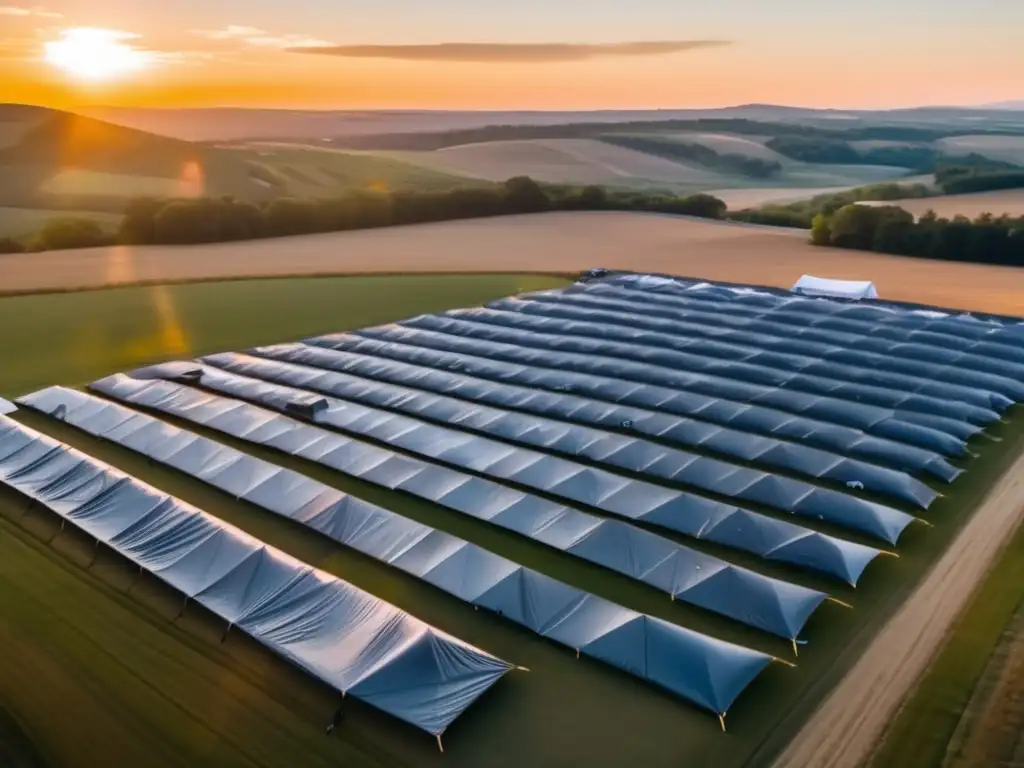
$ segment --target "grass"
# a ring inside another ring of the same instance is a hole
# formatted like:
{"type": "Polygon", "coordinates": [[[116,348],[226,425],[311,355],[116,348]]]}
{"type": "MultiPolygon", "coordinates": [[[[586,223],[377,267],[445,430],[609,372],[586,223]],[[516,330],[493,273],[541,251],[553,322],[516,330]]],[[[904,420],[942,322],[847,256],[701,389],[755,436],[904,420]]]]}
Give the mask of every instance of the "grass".
{"type": "Polygon", "coordinates": [[[112,232],[116,230],[122,217],[117,214],[105,213],[83,210],[63,210],[32,208],[0,207],[0,237],[21,238],[35,233],[47,222],[53,219],[72,217],[78,217],[91,219],[99,223],[107,230],[112,232]]]}
{"type": "Polygon", "coordinates": [[[171,197],[188,196],[190,191],[187,185],[174,178],[103,172],[83,169],[66,169],[55,173],[43,186],[41,191],[49,195],[82,198],[93,196],[109,196],[113,190],[119,196],[126,198],[139,197],[171,197]]]}
{"type": "Polygon", "coordinates": [[[241,145],[243,149],[235,150],[240,157],[247,157],[269,170],[272,175],[282,179],[288,194],[297,197],[322,197],[353,190],[368,189],[383,191],[407,190],[422,191],[444,191],[467,186],[485,186],[485,182],[418,165],[382,155],[283,144],[241,145]]]}
{"type": "Polygon", "coordinates": [[[423,312],[480,303],[512,293],[564,285],[561,279],[497,274],[484,276],[423,276],[274,279],[127,288],[76,293],[0,298],[0,360],[18,362],[0,366],[0,396],[14,396],[52,383],[81,384],[108,373],[157,360],[294,339],[316,333],[375,324],[423,312]]]}
{"type": "Polygon", "coordinates": [[[892,726],[872,764],[878,767],[908,765],[923,768],[939,768],[946,757],[947,750],[974,691],[1006,629],[1024,600],[1024,527],[1021,527],[975,594],[950,637],[892,726]]]}
{"type": "MultiPolygon", "coordinates": [[[[221,646],[222,625],[192,608],[174,623],[181,600],[104,550],[87,570],[94,547],[70,529],[53,540],[59,524],[43,511],[24,514],[24,500],[0,492],[0,529],[0,644],[22,664],[0,667],[0,707],[14,714],[28,738],[52,765],[322,765],[679,765],[767,765],[914,586],[1024,441],[1020,410],[993,431],[1003,442],[980,441],[974,448],[983,455],[928,515],[935,528],[913,527],[900,545],[901,558],[873,563],[856,591],[829,585],[835,595],[854,604],[854,611],[828,605],[809,622],[797,669],[774,665],[741,697],[729,715],[730,733],[722,735],[715,719],[629,677],[552,644],[290,523],[120,449],[33,414],[19,418],[199,506],[306,561],[325,569],[478,646],[532,670],[508,677],[452,727],[442,759],[430,738],[357,706],[331,739],[321,733],[337,702],[332,694],[235,633],[221,646]]],[[[555,278],[497,277],[404,277],[268,280],[96,291],[85,293],[0,299],[0,358],[22,363],[0,368],[0,392],[9,396],[50,383],[76,384],[141,363],[355,327],[556,284],[555,278]]],[[[310,464],[247,448],[251,452],[448,531],[621,603],[717,635],[782,653],[773,639],[668,600],[666,596],[514,536],[424,503],[359,483],[310,464]]],[[[761,571],[779,574],[775,566],[760,564],[761,571]]]]}

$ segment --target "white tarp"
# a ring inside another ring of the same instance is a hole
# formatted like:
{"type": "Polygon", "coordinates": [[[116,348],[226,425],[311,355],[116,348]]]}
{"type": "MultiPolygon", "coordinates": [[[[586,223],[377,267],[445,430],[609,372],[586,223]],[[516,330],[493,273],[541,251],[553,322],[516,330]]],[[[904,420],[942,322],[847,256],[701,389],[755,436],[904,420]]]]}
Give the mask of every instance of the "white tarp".
{"type": "Polygon", "coordinates": [[[5,415],[13,412],[17,410],[17,406],[13,403],[0,397],[0,415],[5,415]]]}
{"type": "Polygon", "coordinates": [[[879,297],[875,285],[869,281],[840,280],[821,278],[805,274],[794,284],[792,291],[803,295],[831,297],[860,300],[861,299],[875,299],[879,297]]]}

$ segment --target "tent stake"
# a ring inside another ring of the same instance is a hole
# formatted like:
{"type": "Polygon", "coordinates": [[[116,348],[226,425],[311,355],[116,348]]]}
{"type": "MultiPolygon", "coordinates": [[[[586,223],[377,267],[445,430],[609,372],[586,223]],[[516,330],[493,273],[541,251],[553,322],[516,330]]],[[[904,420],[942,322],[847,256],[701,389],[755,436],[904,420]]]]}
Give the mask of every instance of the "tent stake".
{"type": "Polygon", "coordinates": [[[827,599],[828,601],[836,604],[848,609],[852,609],[853,606],[840,600],[834,597],[829,596],[827,599]]]}
{"type": "Polygon", "coordinates": [[[795,668],[798,666],[794,663],[777,657],[773,657],[772,660],[774,662],[781,663],[791,668],[795,668]]]}
{"type": "Polygon", "coordinates": [[[726,732],[725,718],[725,714],[720,714],[719,719],[722,731],[726,732]]]}
{"type": "Polygon", "coordinates": [[[576,658],[579,659],[580,657],[580,650],[578,649],[576,649],[576,658]]]}
{"type": "Polygon", "coordinates": [[[185,612],[188,602],[190,598],[187,595],[178,613],[172,621],[172,623],[176,622],[183,614],[185,612]]]}
{"type": "Polygon", "coordinates": [[[882,550],[878,553],[883,556],[886,556],[898,559],[900,557],[898,553],[890,551],[882,550]]]}
{"type": "Polygon", "coordinates": [[[222,644],[225,642],[232,627],[232,623],[229,623],[222,636],[220,643],[222,644]]]}
{"type": "Polygon", "coordinates": [[[87,567],[87,570],[91,568],[95,561],[98,555],[98,550],[100,542],[99,539],[95,539],[94,552],[89,564],[87,567]]]}
{"type": "Polygon", "coordinates": [[[437,743],[440,751],[443,755],[444,751],[442,742],[442,738],[443,730],[442,733],[437,734],[436,737],[437,743]]]}
{"type": "Polygon", "coordinates": [[[792,641],[792,646],[794,653],[795,657],[798,657],[799,653],[798,652],[798,646],[795,638],[793,638],[792,641]]]}

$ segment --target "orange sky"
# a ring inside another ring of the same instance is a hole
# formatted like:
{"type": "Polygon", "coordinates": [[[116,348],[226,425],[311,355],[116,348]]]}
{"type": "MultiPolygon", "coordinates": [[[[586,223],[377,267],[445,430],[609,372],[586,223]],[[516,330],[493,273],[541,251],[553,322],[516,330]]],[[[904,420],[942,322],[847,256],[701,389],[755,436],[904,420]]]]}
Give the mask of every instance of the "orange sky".
{"type": "Polygon", "coordinates": [[[679,24],[666,21],[686,15],[661,0],[633,0],[629,2],[566,0],[558,13],[540,0],[524,0],[497,22],[484,13],[467,16],[465,0],[437,0],[430,15],[409,0],[391,0],[387,5],[409,8],[389,19],[344,0],[329,8],[317,0],[272,4],[267,0],[180,0],[163,11],[122,0],[107,0],[98,6],[70,0],[44,7],[0,6],[0,101],[28,102],[67,108],[86,105],[151,106],[254,106],[308,108],[559,109],[694,107],[763,102],[813,106],[868,107],[980,103],[1024,98],[1024,48],[1016,37],[1024,25],[1024,3],[1002,4],[1000,24],[977,13],[989,0],[976,0],[973,15],[963,17],[917,0],[865,1],[854,19],[818,3],[790,0],[781,11],[747,0],[724,0],[679,24]],[[84,25],[119,31],[118,43],[145,59],[145,67],[94,81],[45,60],[45,45],[84,25]],[[457,51],[420,47],[465,41],[495,43],[457,51]],[[285,49],[309,46],[347,46],[333,56],[285,49]],[[595,48],[577,43],[637,44],[627,50],[595,48]],[[557,50],[537,44],[572,41],[557,50]],[[650,52],[650,40],[667,49],[650,52]]]}

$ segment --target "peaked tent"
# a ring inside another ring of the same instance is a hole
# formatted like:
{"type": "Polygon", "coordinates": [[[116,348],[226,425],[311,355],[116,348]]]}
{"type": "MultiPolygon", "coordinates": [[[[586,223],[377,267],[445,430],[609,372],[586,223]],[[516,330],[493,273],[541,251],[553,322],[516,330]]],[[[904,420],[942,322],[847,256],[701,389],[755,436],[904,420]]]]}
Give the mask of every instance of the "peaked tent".
{"type": "Polygon", "coordinates": [[[327,684],[438,737],[473,702],[507,673],[512,665],[420,621],[409,614],[337,578],[301,562],[205,512],[6,417],[0,416],[0,483],[36,501],[185,595],[327,684]]]}
{"type": "Polygon", "coordinates": [[[857,300],[880,298],[873,282],[820,278],[805,274],[793,285],[792,292],[808,296],[829,297],[857,300]]]}

